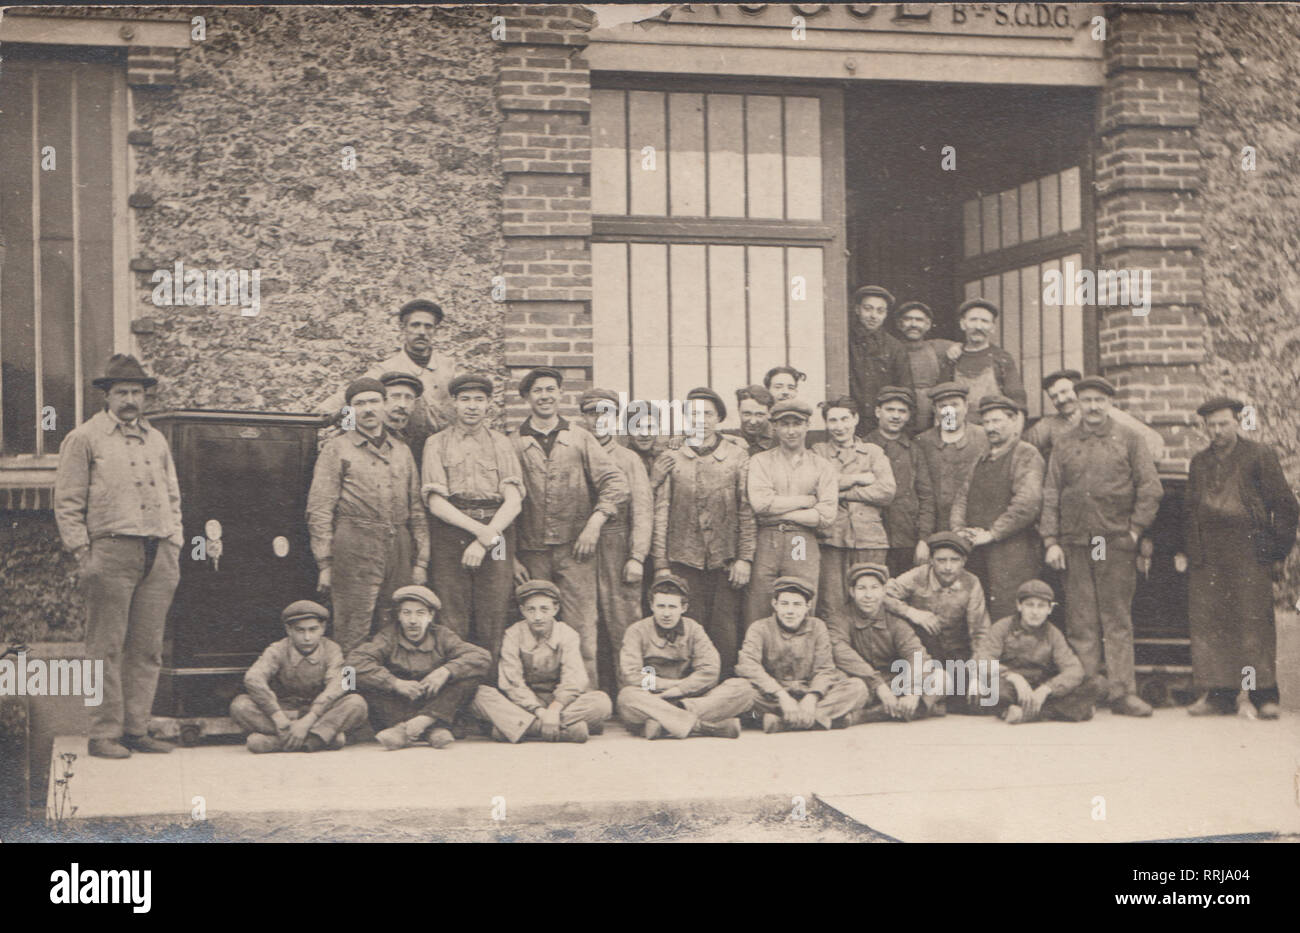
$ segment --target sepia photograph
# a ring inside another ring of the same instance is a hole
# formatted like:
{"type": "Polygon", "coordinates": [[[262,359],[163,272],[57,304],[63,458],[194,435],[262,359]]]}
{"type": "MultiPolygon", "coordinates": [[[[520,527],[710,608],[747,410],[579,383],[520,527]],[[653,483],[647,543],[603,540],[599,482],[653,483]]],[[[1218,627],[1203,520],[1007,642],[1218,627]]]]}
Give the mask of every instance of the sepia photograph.
{"type": "MultiPolygon", "coordinates": [[[[1300,99],[1300,5],[1281,3],[13,5],[0,12],[0,846],[66,843],[218,843],[1094,843],[1095,860],[1127,843],[1256,843],[1122,861],[1088,889],[1099,904],[1250,905],[1249,855],[1300,839],[1300,99]]],[[[150,908],[149,879],[67,859],[26,847],[61,870],[41,873],[34,901],[150,908]]],[[[993,884],[1015,848],[971,856],[976,883],[993,884]]]]}

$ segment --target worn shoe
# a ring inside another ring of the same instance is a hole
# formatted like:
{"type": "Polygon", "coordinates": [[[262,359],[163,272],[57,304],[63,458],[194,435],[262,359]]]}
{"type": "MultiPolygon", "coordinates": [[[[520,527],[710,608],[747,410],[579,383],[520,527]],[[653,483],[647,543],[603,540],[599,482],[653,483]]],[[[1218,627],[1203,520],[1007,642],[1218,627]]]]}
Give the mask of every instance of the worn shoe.
{"type": "Polygon", "coordinates": [[[454,735],[449,729],[442,727],[435,727],[428,732],[427,741],[430,746],[436,749],[441,749],[447,747],[455,741],[454,735]]]}
{"type": "Polygon", "coordinates": [[[346,744],[346,737],[344,733],[338,732],[333,738],[326,747],[327,750],[334,751],[343,749],[346,744]]]}
{"type": "Polygon", "coordinates": [[[1003,714],[1004,721],[1010,724],[1017,724],[1025,721],[1024,709],[1019,705],[1010,705],[1003,714]]]}
{"type": "Polygon", "coordinates": [[[716,722],[699,722],[698,727],[699,734],[706,736],[736,739],[740,737],[741,728],[739,717],[735,717],[716,722]]]}
{"type": "Polygon", "coordinates": [[[588,740],[589,734],[589,730],[588,723],[583,720],[568,727],[560,729],[556,740],[560,742],[584,743],[588,740]]]}
{"type": "Polygon", "coordinates": [[[656,720],[650,719],[645,722],[643,732],[645,738],[649,740],[653,740],[661,737],[663,730],[662,725],[656,720]]]}
{"type": "Polygon", "coordinates": [[[595,736],[603,735],[605,726],[604,727],[604,722],[598,722],[588,724],[588,730],[590,735],[595,736]]]}
{"type": "Polygon", "coordinates": [[[146,735],[139,736],[123,735],[120,743],[132,751],[146,753],[170,753],[176,747],[171,743],[146,735]]]}
{"type": "Polygon", "coordinates": [[[1111,710],[1113,714],[1139,717],[1150,717],[1153,712],[1151,705],[1134,694],[1127,694],[1112,703],[1111,710]]]}
{"type": "Polygon", "coordinates": [[[495,726],[492,726],[491,731],[491,738],[495,741],[506,743],[508,743],[509,740],[501,730],[495,726]]]}
{"type": "Polygon", "coordinates": [[[783,719],[778,715],[771,713],[764,713],[762,723],[763,732],[767,734],[772,734],[785,731],[785,725],[783,719]]]}
{"type": "Polygon", "coordinates": [[[407,747],[411,744],[403,723],[386,729],[377,733],[375,737],[387,750],[395,750],[407,747]]]}
{"type": "Polygon", "coordinates": [[[246,740],[246,747],[251,753],[260,754],[279,752],[281,743],[277,737],[260,733],[251,733],[246,740]]]}
{"type": "Polygon", "coordinates": [[[1198,716],[1223,715],[1225,711],[1211,702],[1208,693],[1204,693],[1194,702],[1186,708],[1188,715],[1198,716]]]}
{"type": "Polygon", "coordinates": [[[1277,702],[1267,701],[1259,706],[1258,711],[1259,718],[1265,720],[1277,720],[1280,716],[1280,708],[1277,702]]]}
{"type": "Polygon", "coordinates": [[[88,743],[88,752],[90,756],[113,759],[125,759],[131,756],[131,750],[115,739],[105,738],[91,738],[88,743]]]}
{"type": "Polygon", "coordinates": [[[1257,720],[1259,717],[1259,712],[1253,703],[1249,700],[1248,696],[1244,694],[1236,700],[1236,714],[1240,717],[1249,720],[1257,720]]]}
{"type": "Polygon", "coordinates": [[[852,711],[844,717],[848,726],[871,723],[891,721],[892,717],[881,703],[852,711]]]}

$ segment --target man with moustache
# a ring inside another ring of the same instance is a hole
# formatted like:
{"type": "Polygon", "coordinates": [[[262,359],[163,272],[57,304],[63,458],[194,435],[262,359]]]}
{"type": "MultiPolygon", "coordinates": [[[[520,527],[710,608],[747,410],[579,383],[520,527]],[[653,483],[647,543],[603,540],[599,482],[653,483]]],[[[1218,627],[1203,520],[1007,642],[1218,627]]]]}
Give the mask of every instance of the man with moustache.
{"type": "Polygon", "coordinates": [[[896,576],[916,565],[924,564],[930,558],[926,538],[935,530],[936,510],[931,474],[921,448],[905,431],[914,409],[914,397],[911,390],[902,386],[885,386],[878,395],[875,409],[877,428],[867,435],[866,440],[881,448],[889,459],[896,486],[895,498],[884,510],[889,547],[886,562],[892,576],[896,576]]]}
{"type": "MultiPolygon", "coordinates": [[[[1054,440],[1079,423],[1081,414],[1073,385],[1083,377],[1078,370],[1064,369],[1045,376],[1042,381],[1042,387],[1055,407],[1056,413],[1044,416],[1025,432],[1024,440],[1037,448],[1043,457],[1045,466],[1049,460],[1054,440]]],[[[1152,459],[1157,463],[1163,458],[1163,439],[1157,431],[1116,406],[1109,408],[1109,416],[1117,423],[1138,433],[1151,452],[1152,459]]]]}
{"type": "Polygon", "coordinates": [[[102,703],[92,709],[88,752],[93,757],[125,759],[133,752],[168,753],[173,746],[147,734],[159,674],[165,622],[179,578],[179,553],[184,544],[179,487],[168,441],[142,417],[146,390],[157,384],[132,356],[117,354],[109,360],[104,374],[92,383],[105,392],[105,409],[70,431],[61,444],[54,493],[54,513],[63,545],[76,558],[79,588],[86,604],[86,656],[104,660],[102,703]]]}
{"type": "Polygon", "coordinates": [[[987,396],[978,404],[989,447],[966,472],[951,511],[952,529],[966,537],[973,549],[967,567],[979,578],[989,599],[989,613],[994,620],[1015,614],[1018,588],[1022,582],[1036,578],[1041,568],[1041,545],[1035,526],[1042,508],[1042,475],[1045,469],[1036,447],[1019,439],[1019,412],[1017,402],[1005,396],[987,396]]]}
{"type": "Polygon", "coordinates": [[[770,419],[770,411],[776,401],[771,392],[761,385],[751,385],[736,390],[740,427],[739,439],[745,443],[749,457],[777,446],[778,442],[773,435],[770,419]]]}
{"type": "MultiPolygon", "coordinates": [[[[1019,402],[1027,399],[1020,374],[1014,360],[1008,352],[990,341],[1000,312],[996,303],[982,298],[974,298],[963,303],[958,310],[959,325],[965,337],[963,344],[952,347],[945,358],[940,377],[942,382],[954,382],[966,388],[969,399],[979,399],[987,395],[1005,395],[1019,402]]],[[[980,419],[974,416],[971,421],[978,423],[980,419]]]]}
{"type": "Polygon", "coordinates": [[[407,445],[417,465],[421,464],[425,443],[430,435],[430,428],[426,419],[416,419],[412,417],[416,403],[423,392],[423,385],[419,378],[408,373],[390,370],[379,377],[386,389],[385,424],[390,434],[407,445]]]}
{"type": "Polygon", "coordinates": [[[903,338],[903,344],[907,352],[912,382],[911,387],[916,395],[917,411],[912,427],[913,434],[927,431],[933,425],[933,403],[927,391],[938,385],[946,354],[960,345],[953,341],[939,338],[926,339],[933,326],[933,312],[927,304],[919,301],[908,301],[899,306],[896,312],[897,327],[903,338]]]}
{"type": "Polygon", "coordinates": [[[366,640],[389,613],[392,593],[403,586],[426,583],[430,549],[429,529],[420,494],[419,474],[410,450],[388,434],[384,422],[386,388],[375,378],[363,377],[352,382],[345,391],[345,402],[354,410],[356,427],[326,441],[316,461],[306,509],[312,551],[319,568],[318,591],[331,594],[334,638],[346,654],[366,640]]]}
{"type": "Polygon", "coordinates": [[[959,487],[978,458],[988,450],[988,440],[978,425],[969,424],[967,390],[956,383],[948,382],[932,387],[929,395],[937,415],[937,424],[916,436],[916,441],[929,469],[936,502],[935,530],[949,530],[951,512],[959,487]]]}
{"type": "Polygon", "coordinates": [[[877,426],[876,401],[885,386],[911,387],[912,381],[907,351],[901,342],[884,327],[895,298],[888,290],[878,285],[867,285],[857,289],[850,300],[850,393],[858,403],[860,412],[859,436],[868,436],[877,426]]]}

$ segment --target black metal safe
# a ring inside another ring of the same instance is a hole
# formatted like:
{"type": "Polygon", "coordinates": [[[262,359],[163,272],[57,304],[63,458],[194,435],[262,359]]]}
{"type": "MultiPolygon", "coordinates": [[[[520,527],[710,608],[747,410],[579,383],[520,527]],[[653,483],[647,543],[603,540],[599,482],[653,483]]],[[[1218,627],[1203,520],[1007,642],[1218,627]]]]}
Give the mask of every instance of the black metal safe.
{"type": "Polygon", "coordinates": [[[317,571],[310,549],[304,509],[317,453],[316,437],[323,420],[320,415],[219,410],[167,410],[146,416],[169,440],[178,473],[185,541],[180,557],[180,580],[167,620],[159,685],[153,711],[156,716],[190,717],[227,716],[229,704],[241,687],[243,674],[268,644],[284,635],[278,615],[292,600],[314,597],[317,571]]]}

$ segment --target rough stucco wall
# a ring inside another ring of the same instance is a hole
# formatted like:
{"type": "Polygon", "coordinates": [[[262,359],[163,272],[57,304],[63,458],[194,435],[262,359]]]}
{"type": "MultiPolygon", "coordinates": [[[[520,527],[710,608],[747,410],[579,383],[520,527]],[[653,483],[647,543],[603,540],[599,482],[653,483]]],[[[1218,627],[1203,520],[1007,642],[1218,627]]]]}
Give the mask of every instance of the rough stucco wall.
{"type": "MultiPolygon", "coordinates": [[[[1300,295],[1300,95],[1300,7],[1205,3],[1196,9],[1200,49],[1201,118],[1198,137],[1205,168],[1203,243],[1204,312],[1208,323],[1206,360],[1202,368],[1208,394],[1223,392],[1241,397],[1258,409],[1259,431],[1251,437],[1276,447],[1293,488],[1300,487],[1300,295]],[[1254,172],[1242,170],[1242,148],[1255,147],[1257,168],[1254,172]]],[[[1288,606],[1300,596],[1300,555],[1293,551],[1288,563],[1287,581],[1278,594],[1288,606]]],[[[1200,437],[1197,450],[1208,443],[1200,437]]]]}
{"type": "Polygon", "coordinates": [[[63,551],[51,511],[25,513],[9,512],[0,513],[0,645],[24,643],[40,640],[76,640],[84,635],[84,609],[76,587],[75,560],[63,551]]]}
{"type": "Polygon", "coordinates": [[[168,268],[176,258],[193,267],[261,269],[261,314],[242,318],[234,307],[154,307],[149,273],[138,275],[138,311],[155,333],[139,335],[143,361],[161,380],[160,405],[303,410],[398,347],[394,309],[413,296],[436,297],[449,312],[437,342],[461,370],[485,371],[504,379],[501,305],[491,300],[492,277],[501,271],[501,174],[496,149],[499,116],[493,97],[500,51],[490,35],[491,8],[278,8],[193,9],[207,19],[207,37],[179,56],[179,85],[170,89],[136,89],[133,128],[152,132],[152,146],[136,147],[136,190],[153,196],[154,206],[136,211],[136,255],[168,268]],[[345,145],[356,150],[356,169],[342,166],[345,145]]]}

